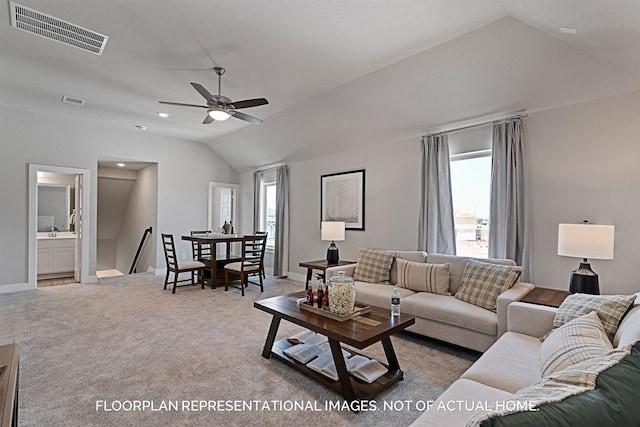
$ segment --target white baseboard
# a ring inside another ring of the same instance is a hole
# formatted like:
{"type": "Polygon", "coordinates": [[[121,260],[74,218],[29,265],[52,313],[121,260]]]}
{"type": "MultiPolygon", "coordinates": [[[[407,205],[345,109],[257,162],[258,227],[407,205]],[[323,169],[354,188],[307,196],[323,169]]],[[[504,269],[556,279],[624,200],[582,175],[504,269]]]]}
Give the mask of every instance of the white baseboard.
{"type": "Polygon", "coordinates": [[[165,268],[156,268],[154,272],[155,275],[158,276],[164,276],[166,275],[167,269],[165,268]]]}
{"type": "Polygon", "coordinates": [[[9,293],[20,292],[22,291],[33,290],[37,288],[32,285],[28,283],[21,283],[17,284],[0,285],[0,294],[9,293]]]}

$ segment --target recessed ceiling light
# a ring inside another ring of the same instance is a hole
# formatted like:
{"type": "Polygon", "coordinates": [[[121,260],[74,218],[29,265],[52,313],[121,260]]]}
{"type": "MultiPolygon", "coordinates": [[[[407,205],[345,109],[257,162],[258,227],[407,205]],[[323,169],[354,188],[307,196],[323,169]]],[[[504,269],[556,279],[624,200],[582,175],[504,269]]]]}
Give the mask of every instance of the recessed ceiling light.
{"type": "Polygon", "coordinates": [[[117,166],[120,167],[124,167],[127,165],[124,163],[117,163],[117,166]]]}
{"type": "Polygon", "coordinates": [[[168,113],[162,112],[158,112],[158,116],[163,117],[161,118],[166,118],[170,117],[170,114],[168,113]]]}
{"type": "Polygon", "coordinates": [[[142,125],[135,125],[136,128],[143,131],[146,130],[147,127],[142,125]]]}
{"type": "Polygon", "coordinates": [[[576,28],[564,27],[560,27],[560,30],[562,33],[576,35],[578,34],[578,30],[576,28]]]}

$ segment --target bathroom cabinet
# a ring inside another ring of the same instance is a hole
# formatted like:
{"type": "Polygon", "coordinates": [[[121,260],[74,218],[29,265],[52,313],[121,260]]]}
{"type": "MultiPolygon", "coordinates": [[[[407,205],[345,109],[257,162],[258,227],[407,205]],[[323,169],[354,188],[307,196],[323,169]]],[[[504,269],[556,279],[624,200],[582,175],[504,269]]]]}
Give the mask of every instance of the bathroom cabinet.
{"type": "Polygon", "coordinates": [[[49,274],[66,273],[74,271],[75,250],[75,238],[70,238],[59,237],[55,238],[38,238],[37,263],[37,271],[38,275],[49,274]]]}

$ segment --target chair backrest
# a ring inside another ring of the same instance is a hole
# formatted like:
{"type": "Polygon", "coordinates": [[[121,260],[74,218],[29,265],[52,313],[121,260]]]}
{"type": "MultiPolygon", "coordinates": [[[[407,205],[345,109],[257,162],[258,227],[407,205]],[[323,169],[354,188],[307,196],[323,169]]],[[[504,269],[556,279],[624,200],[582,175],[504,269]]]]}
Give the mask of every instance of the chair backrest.
{"type": "Polygon", "coordinates": [[[174,244],[174,239],[172,234],[162,234],[162,240],[167,268],[167,269],[172,270],[177,269],[177,259],[174,244]]]}
{"type": "MultiPolygon", "coordinates": [[[[198,260],[202,258],[210,258],[212,252],[211,243],[202,243],[198,244],[198,242],[192,241],[192,255],[194,260],[198,260]]],[[[211,230],[205,230],[201,231],[191,231],[190,234],[191,236],[211,233],[211,230]]]]}
{"type": "Polygon", "coordinates": [[[264,259],[264,255],[266,247],[267,234],[265,232],[264,234],[254,235],[247,235],[243,236],[242,255],[242,260],[243,262],[248,260],[256,264],[259,263],[262,265],[264,259]]]}

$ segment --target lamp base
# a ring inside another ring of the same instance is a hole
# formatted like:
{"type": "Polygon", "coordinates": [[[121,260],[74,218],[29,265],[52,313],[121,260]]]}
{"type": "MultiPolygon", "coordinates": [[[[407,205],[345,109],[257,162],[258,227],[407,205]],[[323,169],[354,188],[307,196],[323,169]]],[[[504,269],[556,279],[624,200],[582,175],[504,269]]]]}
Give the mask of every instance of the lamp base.
{"type": "Polygon", "coordinates": [[[580,293],[600,295],[598,275],[592,271],[589,263],[581,262],[579,268],[572,272],[569,290],[571,294],[580,293]]]}
{"type": "Polygon", "coordinates": [[[335,244],[336,243],[332,241],[330,246],[327,250],[327,263],[330,264],[338,264],[339,262],[339,251],[335,244]]]}

